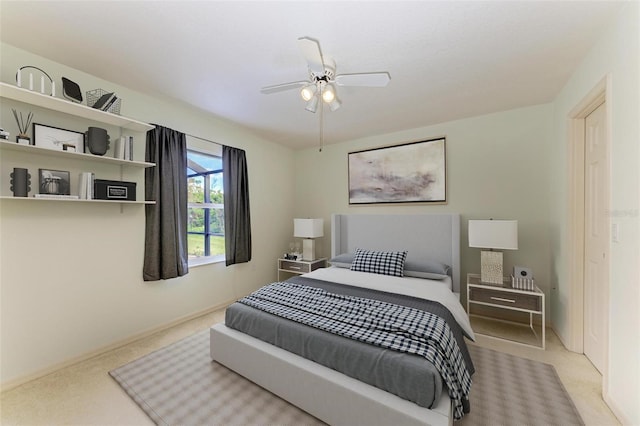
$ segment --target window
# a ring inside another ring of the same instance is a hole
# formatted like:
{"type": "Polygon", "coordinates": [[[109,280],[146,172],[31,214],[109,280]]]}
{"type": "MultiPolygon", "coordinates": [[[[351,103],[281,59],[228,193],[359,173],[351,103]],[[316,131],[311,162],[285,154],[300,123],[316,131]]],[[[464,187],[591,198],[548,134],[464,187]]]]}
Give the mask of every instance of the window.
{"type": "Polygon", "coordinates": [[[189,264],[194,265],[224,260],[225,249],[224,232],[223,179],[222,161],[221,156],[194,150],[188,148],[187,155],[188,216],[187,232],[189,264]]]}

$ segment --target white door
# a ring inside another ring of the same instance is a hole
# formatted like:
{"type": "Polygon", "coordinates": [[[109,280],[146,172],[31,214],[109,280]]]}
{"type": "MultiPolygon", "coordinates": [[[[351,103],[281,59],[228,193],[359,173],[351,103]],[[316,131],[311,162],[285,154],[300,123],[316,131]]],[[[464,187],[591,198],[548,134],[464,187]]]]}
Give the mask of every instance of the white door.
{"type": "Polygon", "coordinates": [[[604,103],[585,118],[585,264],[584,277],[584,353],[601,373],[604,366],[607,340],[608,320],[609,238],[608,212],[609,204],[609,166],[606,139],[607,124],[604,103]]]}

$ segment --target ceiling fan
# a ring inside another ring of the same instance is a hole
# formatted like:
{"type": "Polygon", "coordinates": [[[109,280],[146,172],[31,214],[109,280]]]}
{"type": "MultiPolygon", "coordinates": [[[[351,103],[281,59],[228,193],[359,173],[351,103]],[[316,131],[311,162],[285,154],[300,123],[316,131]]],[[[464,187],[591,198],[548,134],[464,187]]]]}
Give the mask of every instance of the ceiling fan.
{"type": "Polygon", "coordinates": [[[336,65],[334,60],[322,55],[318,41],[308,37],[299,37],[298,44],[300,49],[308,64],[309,80],[298,81],[263,87],[260,93],[269,94],[299,88],[302,98],[307,101],[306,110],[315,113],[321,97],[323,102],[328,104],[331,111],[337,110],[341,104],[337,97],[335,86],[384,87],[390,82],[390,74],[386,72],[377,72],[346,74],[335,75],[336,65]]]}

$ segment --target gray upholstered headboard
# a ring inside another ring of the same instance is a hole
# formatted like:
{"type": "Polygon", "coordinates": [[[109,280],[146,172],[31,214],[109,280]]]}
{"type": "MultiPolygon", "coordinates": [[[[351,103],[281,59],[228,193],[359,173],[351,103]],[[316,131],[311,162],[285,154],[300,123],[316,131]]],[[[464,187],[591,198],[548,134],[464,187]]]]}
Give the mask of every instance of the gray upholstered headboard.
{"type": "Polygon", "coordinates": [[[427,259],[439,261],[451,266],[452,287],[454,292],[460,292],[460,219],[459,214],[437,214],[391,215],[357,214],[346,215],[334,214],[332,218],[332,230],[331,253],[332,257],[344,253],[354,253],[356,248],[375,250],[408,250],[407,260],[414,260],[427,259]]]}

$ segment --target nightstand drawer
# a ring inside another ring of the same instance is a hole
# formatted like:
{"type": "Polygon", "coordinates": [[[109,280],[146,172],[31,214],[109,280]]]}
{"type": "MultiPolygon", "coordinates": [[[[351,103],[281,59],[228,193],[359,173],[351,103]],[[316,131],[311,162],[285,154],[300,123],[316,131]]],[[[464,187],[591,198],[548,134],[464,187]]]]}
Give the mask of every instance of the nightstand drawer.
{"type": "Polygon", "coordinates": [[[311,272],[311,263],[307,263],[299,262],[294,261],[280,260],[280,269],[297,273],[306,273],[311,272]]]}
{"type": "Polygon", "coordinates": [[[538,296],[512,292],[492,290],[483,288],[478,288],[472,287],[470,290],[470,300],[474,302],[480,302],[509,307],[513,308],[529,310],[538,312],[541,311],[541,298],[538,296]]]}

